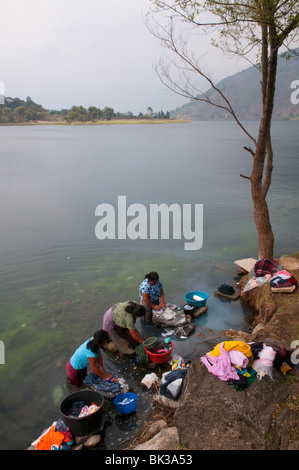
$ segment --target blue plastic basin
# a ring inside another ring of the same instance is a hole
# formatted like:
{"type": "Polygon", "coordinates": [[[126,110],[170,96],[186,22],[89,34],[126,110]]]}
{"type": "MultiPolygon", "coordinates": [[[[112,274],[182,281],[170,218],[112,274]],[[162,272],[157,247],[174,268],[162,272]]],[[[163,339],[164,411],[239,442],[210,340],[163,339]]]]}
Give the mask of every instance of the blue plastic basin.
{"type": "Polygon", "coordinates": [[[201,308],[201,307],[205,306],[208,298],[208,294],[202,291],[190,291],[192,292],[188,292],[185,296],[185,299],[189,305],[193,305],[197,308],[201,308]],[[193,300],[193,296],[196,295],[202,298],[204,300],[199,301],[193,300]]]}
{"type": "Polygon", "coordinates": [[[118,411],[122,414],[129,414],[136,410],[137,404],[137,395],[134,393],[124,393],[126,394],[121,394],[117,396],[114,400],[115,405],[117,406],[118,411]],[[127,399],[129,403],[121,403],[127,399]]]}

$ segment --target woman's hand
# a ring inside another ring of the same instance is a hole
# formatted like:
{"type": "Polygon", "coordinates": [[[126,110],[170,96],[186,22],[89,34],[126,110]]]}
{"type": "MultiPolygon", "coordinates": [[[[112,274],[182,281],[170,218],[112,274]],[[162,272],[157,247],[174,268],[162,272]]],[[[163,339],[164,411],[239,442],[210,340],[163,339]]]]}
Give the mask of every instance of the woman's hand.
{"type": "Polygon", "coordinates": [[[118,382],[118,379],[117,378],[112,375],[114,374],[109,375],[111,376],[105,381],[110,382],[118,382]]]}

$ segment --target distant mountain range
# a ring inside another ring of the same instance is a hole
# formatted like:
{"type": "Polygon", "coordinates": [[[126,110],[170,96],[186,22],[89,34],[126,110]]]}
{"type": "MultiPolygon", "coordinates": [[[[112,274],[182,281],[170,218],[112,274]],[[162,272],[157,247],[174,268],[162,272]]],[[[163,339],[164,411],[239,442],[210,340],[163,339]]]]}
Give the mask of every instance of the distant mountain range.
{"type": "MultiPolygon", "coordinates": [[[[219,82],[217,85],[224,93],[231,103],[236,114],[240,120],[259,120],[261,115],[261,73],[254,65],[247,69],[226,78],[219,82]]],[[[287,60],[280,55],[278,61],[278,66],[275,101],[273,115],[273,120],[290,119],[299,119],[299,104],[293,104],[291,101],[291,95],[295,90],[291,88],[291,83],[299,79],[299,58],[297,57],[287,60]]],[[[223,110],[203,102],[192,100],[181,106],[170,113],[172,118],[188,119],[192,121],[205,120],[231,120],[232,118],[223,110]]],[[[299,48],[294,50],[299,54],[299,48]]]]}

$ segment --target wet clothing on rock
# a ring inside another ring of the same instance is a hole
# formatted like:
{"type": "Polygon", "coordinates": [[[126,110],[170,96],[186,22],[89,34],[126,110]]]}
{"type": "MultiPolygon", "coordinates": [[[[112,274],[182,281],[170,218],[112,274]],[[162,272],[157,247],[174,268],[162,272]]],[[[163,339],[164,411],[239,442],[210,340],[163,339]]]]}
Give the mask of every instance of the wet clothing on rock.
{"type": "Polygon", "coordinates": [[[219,354],[215,355],[209,354],[200,358],[207,368],[209,372],[218,377],[222,381],[227,381],[231,379],[238,380],[238,374],[236,370],[231,363],[230,357],[228,352],[224,347],[224,343],[218,344],[219,354]]]}
{"type": "Polygon", "coordinates": [[[44,433],[31,444],[37,450],[67,450],[71,446],[73,442],[71,433],[70,433],[68,428],[61,419],[53,423],[44,433]]]}
{"type": "Polygon", "coordinates": [[[158,326],[171,327],[181,326],[187,323],[185,314],[183,310],[178,311],[176,305],[170,303],[166,303],[165,307],[158,310],[152,310],[152,318],[154,325],[158,326]]]}
{"type": "Polygon", "coordinates": [[[276,353],[272,347],[266,345],[261,342],[257,342],[248,344],[241,341],[226,341],[216,345],[213,350],[200,358],[207,368],[209,372],[216,376],[222,381],[226,381],[234,386],[235,390],[242,390],[256,379],[257,377],[262,378],[266,374],[272,378],[272,368],[276,353]]]}
{"type": "Polygon", "coordinates": [[[223,344],[223,346],[226,351],[235,350],[242,352],[246,357],[250,358],[252,355],[252,351],[250,345],[241,341],[227,341],[223,343],[218,343],[220,344],[216,345],[215,347],[212,351],[207,354],[210,356],[219,356],[221,353],[221,345],[223,344]]]}

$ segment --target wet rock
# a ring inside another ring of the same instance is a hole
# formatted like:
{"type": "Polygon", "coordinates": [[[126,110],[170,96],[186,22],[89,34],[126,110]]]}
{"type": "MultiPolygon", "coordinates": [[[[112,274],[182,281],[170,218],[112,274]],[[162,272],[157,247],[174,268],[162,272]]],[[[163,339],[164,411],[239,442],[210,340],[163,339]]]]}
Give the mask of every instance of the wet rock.
{"type": "Polygon", "coordinates": [[[151,435],[155,435],[159,432],[164,428],[167,427],[167,424],[165,420],[164,419],[160,419],[160,420],[155,421],[150,427],[148,431],[149,434],[151,435]]]}
{"type": "Polygon", "coordinates": [[[179,443],[179,439],[178,432],[176,427],[168,427],[161,430],[161,431],[148,441],[135,447],[134,450],[174,450],[178,447],[179,443]]]}
{"type": "Polygon", "coordinates": [[[84,442],[84,447],[87,449],[92,448],[98,445],[101,441],[101,436],[99,435],[96,435],[92,436],[84,442]]]}
{"type": "Polygon", "coordinates": [[[204,364],[200,360],[193,363],[185,380],[183,393],[174,415],[174,423],[178,429],[180,441],[190,450],[274,450],[278,448],[287,450],[293,433],[297,432],[294,426],[295,421],[298,417],[298,412],[292,412],[283,405],[280,411],[286,409],[282,414],[277,407],[277,403],[286,404],[290,393],[298,394],[298,390],[291,391],[290,386],[286,386],[283,375],[274,370],[273,375],[274,381],[267,376],[260,380],[257,379],[244,390],[236,392],[233,387],[221,381],[207,370],[204,364]]]}
{"type": "Polygon", "coordinates": [[[176,328],[174,334],[178,337],[188,337],[195,329],[195,325],[192,323],[188,323],[187,325],[181,326],[176,328]]]}
{"type": "Polygon", "coordinates": [[[84,446],[85,448],[89,448],[94,447],[100,443],[101,439],[101,435],[99,434],[94,434],[96,435],[86,436],[76,436],[75,439],[75,446],[84,446]]]}
{"type": "Polygon", "coordinates": [[[283,256],[279,258],[279,265],[284,268],[282,269],[289,270],[299,270],[299,259],[295,257],[287,256],[283,256]]]}
{"type": "Polygon", "coordinates": [[[205,307],[202,307],[194,312],[193,317],[193,318],[197,318],[202,315],[206,313],[208,310],[208,306],[203,306],[205,307]]]}
{"type": "Polygon", "coordinates": [[[83,450],[84,448],[83,444],[78,444],[80,445],[75,445],[71,447],[71,450],[78,451],[83,450]]]}

